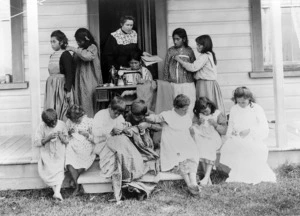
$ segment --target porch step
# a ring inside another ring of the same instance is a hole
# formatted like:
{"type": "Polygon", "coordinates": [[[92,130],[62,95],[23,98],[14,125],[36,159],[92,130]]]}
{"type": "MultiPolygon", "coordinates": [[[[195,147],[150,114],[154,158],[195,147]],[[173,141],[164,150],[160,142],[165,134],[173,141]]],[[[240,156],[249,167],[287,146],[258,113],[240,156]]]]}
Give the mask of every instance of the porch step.
{"type": "MultiPolygon", "coordinates": [[[[85,193],[102,193],[113,192],[112,187],[111,178],[106,178],[100,175],[100,170],[99,165],[97,160],[93,164],[87,171],[80,175],[78,179],[78,183],[82,185],[84,189],[85,193]]],[[[146,182],[156,182],[170,180],[181,180],[182,176],[178,174],[167,172],[161,172],[156,175],[156,176],[151,174],[147,174],[142,177],[139,181],[146,182]]]]}

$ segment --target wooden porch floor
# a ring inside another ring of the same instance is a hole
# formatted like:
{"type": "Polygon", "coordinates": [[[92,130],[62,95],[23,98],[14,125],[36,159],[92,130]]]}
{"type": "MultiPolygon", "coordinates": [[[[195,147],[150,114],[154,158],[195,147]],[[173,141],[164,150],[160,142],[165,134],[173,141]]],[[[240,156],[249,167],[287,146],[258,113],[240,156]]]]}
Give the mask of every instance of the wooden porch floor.
{"type": "MultiPolygon", "coordinates": [[[[23,135],[21,136],[0,136],[0,164],[21,164],[32,163],[32,144],[30,135],[23,135]]],[[[300,121],[297,122],[289,123],[287,127],[288,135],[288,142],[285,146],[278,148],[276,146],[275,129],[274,131],[275,125],[270,123],[270,130],[269,137],[265,141],[271,151],[277,151],[300,150],[300,121]]]]}

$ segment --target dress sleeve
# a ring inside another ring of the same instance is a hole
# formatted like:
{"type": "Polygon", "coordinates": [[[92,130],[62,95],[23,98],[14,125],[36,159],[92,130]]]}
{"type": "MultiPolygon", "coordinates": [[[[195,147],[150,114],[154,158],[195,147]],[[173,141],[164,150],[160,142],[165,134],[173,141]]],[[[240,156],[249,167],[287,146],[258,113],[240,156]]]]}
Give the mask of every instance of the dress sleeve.
{"type": "Polygon", "coordinates": [[[35,133],[34,146],[39,147],[43,146],[42,145],[42,139],[45,138],[44,128],[43,124],[40,124],[35,133]]]}
{"type": "Polygon", "coordinates": [[[225,115],[222,112],[218,115],[217,120],[217,124],[218,124],[216,128],[217,132],[221,135],[225,135],[227,131],[227,119],[225,115]]]}
{"type": "Polygon", "coordinates": [[[163,80],[168,81],[169,79],[169,70],[170,58],[170,56],[171,58],[170,53],[168,49],[165,59],[164,67],[163,80]]]}
{"type": "Polygon", "coordinates": [[[96,58],[98,57],[98,51],[96,46],[92,44],[92,45],[90,46],[86,49],[80,48],[76,48],[72,50],[77,54],[78,57],[84,61],[92,61],[96,58]]]}
{"type": "Polygon", "coordinates": [[[209,59],[208,60],[208,56],[207,54],[203,54],[201,55],[200,55],[198,59],[197,59],[192,63],[187,62],[183,62],[182,65],[186,70],[191,72],[195,72],[201,69],[206,64],[209,59]]]}
{"type": "Polygon", "coordinates": [[[75,77],[75,73],[73,65],[73,59],[71,55],[68,51],[66,51],[61,55],[60,62],[60,69],[65,76],[65,83],[64,87],[65,91],[69,92],[71,89],[74,83],[75,77]]]}
{"type": "Polygon", "coordinates": [[[106,43],[105,44],[103,51],[103,55],[107,64],[109,69],[110,69],[113,64],[115,68],[117,68],[117,64],[115,60],[116,58],[118,46],[116,39],[111,35],[108,38],[106,43]]]}
{"type": "Polygon", "coordinates": [[[145,73],[143,78],[142,76],[142,79],[152,81],[153,79],[151,72],[146,68],[144,66],[144,69],[145,73]]]}
{"type": "Polygon", "coordinates": [[[255,110],[257,125],[254,126],[250,128],[250,135],[257,139],[264,139],[268,137],[269,132],[269,128],[267,119],[264,112],[263,108],[257,104],[255,104],[254,108],[255,110]]]}

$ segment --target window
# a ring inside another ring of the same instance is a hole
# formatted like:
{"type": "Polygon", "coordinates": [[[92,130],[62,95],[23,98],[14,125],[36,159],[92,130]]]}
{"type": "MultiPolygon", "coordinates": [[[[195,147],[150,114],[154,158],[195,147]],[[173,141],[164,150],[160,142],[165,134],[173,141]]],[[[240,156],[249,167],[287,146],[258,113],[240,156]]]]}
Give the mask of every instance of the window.
{"type": "Polygon", "coordinates": [[[4,89],[27,88],[29,84],[25,82],[24,69],[24,64],[23,60],[24,56],[23,29],[23,0],[0,0],[0,44],[1,48],[0,53],[0,59],[1,63],[0,68],[0,89],[4,89]],[[3,80],[3,75],[8,74],[12,75],[12,83],[6,84],[1,84],[1,80],[3,80]]]}

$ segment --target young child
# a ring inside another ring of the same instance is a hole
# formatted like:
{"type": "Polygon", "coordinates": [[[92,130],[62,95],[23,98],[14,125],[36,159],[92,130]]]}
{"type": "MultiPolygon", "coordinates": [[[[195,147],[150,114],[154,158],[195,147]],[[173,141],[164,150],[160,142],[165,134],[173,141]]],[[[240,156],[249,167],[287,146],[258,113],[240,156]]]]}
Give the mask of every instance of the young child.
{"type": "Polygon", "coordinates": [[[243,182],[256,184],[265,181],[272,182],[276,182],[276,176],[267,163],[268,153],[268,147],[263,143],[263,139],[267,138],[269,131],[268,123],[264,111],[261,106],[255,103],[255,100],[251,91],[246,87],[239,87],[234,91],[232,100],[234,101],[235,105],[231,108],[230,113],[228,129],[226,134],[227,139],[222,147],[221,152],[220,162],[230,167],[229,177],[225,182],[243,182]]]}
{"type": "Polygon", "coordinates": [[[79,28],[75,34],[75,38],[79,47],[78,48],[67,46],[67,50],[74,52],[74,58],[76,65],[75,90],[75,103],[81,106],[85,110],[88,117],[90,118],[94,117],[94,95],[95,89],[98,85],[103,83],[98,48],[93,36],[87,29],[83,28],[79,28]]]}
{"type": "Polygon", "coordinates": [[[193,73],[188,71],[180,64],[173,57],[177,56],[184,62],[193,63],[195,60],[195,56],[192,48],[188,46],[188,39],[187,34],[185,30],[181,28],[178,28],[173,31],[172,35],[174,44],[175,45],[168,49],[165,59],[164,74],[163,79],[172,83],[172,86],[174,90],[174,98],[179,94],[184,94],[189,96],[191,106],[189,108],[189,113],[192,118],[193,114],[193,106],[195,102],[196,98],[195,84],[194,83],[193,73]]]}
{"type": "Polygon", "coordinates": [[[200,181],[201,185],[211,184],[210,175],[211,171],[216,159],[217,150],[221,147],[222,143],[221,136],[226,134],[227,126],[227,122],[226,117],[223,113],[216,109],[216,105],[206,97],[201,97],[196,100],[194,111],[195,116],[197,117],[198,123],[193,125],[194,133],[195,133],[194,137],[199,149],[200,161],[202,163],[205,174],[204,178],[200,181]]]}
{"type": "Polygon", "coordinates": [[[42,118],[43,121],[38,128],[35,135],[34,145],[40,148],[40,158],[38,162],[38,172],[43,181],[53,189],[54,193],[53,198],[54,198],[60,201],[64,201],[60,192],[62,183],[64,179],[64,173],[65,151],[65,146],[68,142],[67,137],[68,133],[65,125],[63,121],[58,120],[57,114],[54,109],[48,109],[42,112],[42,118]]]}
{"type": "Polygon", "coordinates": [[[57,30],[51,33],[51,45],[54,52],[50,57],[48,68],[50,76],[47,78],[46,85],[44,103],[44,110],[50,108],[55,109],[58,115],[58,119],[66,121],[66,113],[69,105],[73,104],[74,98],[73,92],[73,88],[75,76],[73,69],[73,62],[71,54],[65,50],[68,44],[68,40],[64,33],[59,30],[57,30]]]}
{"type": "Polygon", "coordinates": [[[176,56],[175,59],[178,62],[187,70],[195,73],[194,78],[197,80],[196,85],[196,98],[202,97],[206,97],[216,104],[218,109],[225,114],[225,109],[221,92],[219,85],[216,80],[217,78],[217,62],[215,54],[213,51],[213,44],[210,35],[202,35],[196,38],[197,47],[197,51],[201,54],[196,60],[196,61],[192,63],[186,62],[181,59],[179,55],[176,56]]]}
{"type": "Polygon", "coordinates": [[[67,114],[68,119],[66,123],[70,138],[69,139],[69,143],[66,149],[66,160],[65,164],[71,175],[75,184],[75,189],[73,193],[74,196],[79,192],[80,188],[77,182],[79,175],[90,167],[94,161],[96,156],[93,152],[94,147],[93,142],[92,129],[93,119],[87,117],[84,111],[79,105],[74,105],[68,109],[67,114]]]}
{"type": "Polygon", "coordinates": [[[178,167],[181,175],[182,175],[188,187],[189,191],[193,194],[199,194],[199,188],[196,181],[196,174],[199,160],[198,149],[195,142],[192,137],[190,133],[190,129],[192,126],[192,121],[189,115],[187,115],[188,108],[190,104],[190,101],[188,97],[182,94],[180,94],[175,98],[173,103],[174,107],[171,111],[165,111],[158,115],[149,115],[146,119],[150,122],[160,122],[162,125],[162,131],[160,151],[161,165],[161,171],[168,171],[174,168],[174,167],[178,167]]]}

